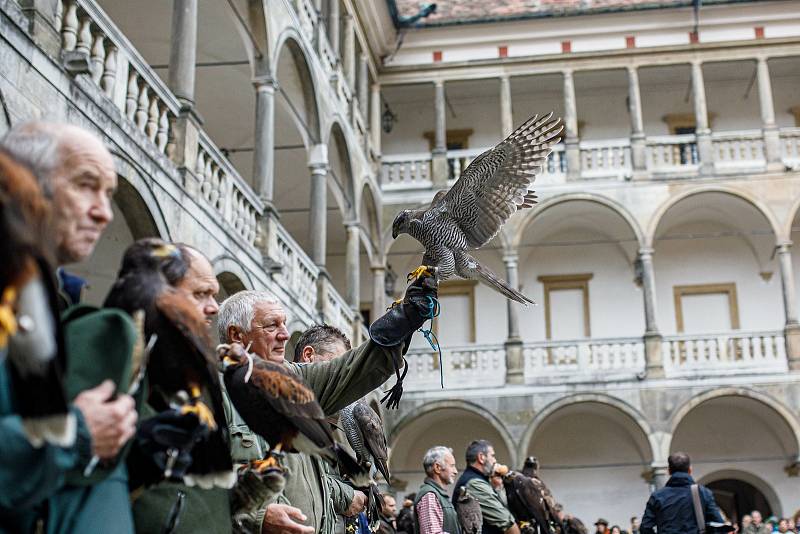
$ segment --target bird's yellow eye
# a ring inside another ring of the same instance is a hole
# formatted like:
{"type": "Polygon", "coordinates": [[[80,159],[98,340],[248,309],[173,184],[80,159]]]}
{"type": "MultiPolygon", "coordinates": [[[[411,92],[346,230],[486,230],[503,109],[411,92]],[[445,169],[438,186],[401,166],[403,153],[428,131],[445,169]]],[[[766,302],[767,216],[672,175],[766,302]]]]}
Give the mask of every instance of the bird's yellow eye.
{"type": "Polygon", "coordinates": [[[164,258],[172,255],[178,250],[175,246],[171,244],[166,243],[154,249],[153,255],[160,258],[164,258]]]}

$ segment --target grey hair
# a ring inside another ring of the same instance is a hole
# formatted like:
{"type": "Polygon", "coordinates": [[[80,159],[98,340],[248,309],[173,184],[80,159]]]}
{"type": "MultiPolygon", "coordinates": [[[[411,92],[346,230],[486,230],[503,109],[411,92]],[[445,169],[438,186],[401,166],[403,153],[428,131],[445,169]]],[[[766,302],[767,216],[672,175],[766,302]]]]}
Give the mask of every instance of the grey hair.
{"type": "Polygon", "coordinates": [[[239,328],[244,332],[250,332],[255,314],[255,307],[258,303],[279,304],[279,301],[270,293],[264,291],[250,290],[243,290],[227,298],[220,306],[217,319],[219,337],[220,343],[226,343],[230,341],[228,338],[228,327],[235,326],[239,328]]]}
{"type": "Polygon", "coordinates": [[[451,448],[443,446],[434,446],[426,452],[423,458],[423,467],[426,474],[430,476],[433,472],[433,465],[438,464],[444,466],[444,458],[447,453],[452,455],[453,451],[451,448]]]}
{"type": "Polygon", "coordinates": [[[4,147],[14,159],[27,167],[34,174],[46,196],[50,197],[52,194],[51,179],[62,163],[63,154],[60,149],[61,147],[62,137],[54,124],[36,121],[19,124],[10,129],[0,141],[0,145],[4,147]]]}

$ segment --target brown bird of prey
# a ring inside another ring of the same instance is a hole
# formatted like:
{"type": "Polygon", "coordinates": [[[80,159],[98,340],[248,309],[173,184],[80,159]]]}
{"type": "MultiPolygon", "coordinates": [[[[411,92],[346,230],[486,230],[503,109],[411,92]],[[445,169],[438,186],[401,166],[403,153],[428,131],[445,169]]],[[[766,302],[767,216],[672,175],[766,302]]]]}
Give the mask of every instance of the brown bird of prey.
{"type": "Polygon", "coordinates": [[[221,390],[215,355],[204,316],[199,312],[187,294],[168,285],[163,274],[166,262],[184,262],[178,248],[157,238],[146,238],[136,242],[125,251],[119,275],[103,306],[120,308],[132,315],[140,310],[144,311],[145,334],[148,339],[155,337],[147,365],[149,402],[155,409],[161,411],[176,407],[183,413],[194,413],[211,432],[191,449],[192,461],[183,480],[189,485],[231,487],[236,478],[226,441],[227,424],[224,415],[221,390]]]}
{"type": "Polygon", "coordinates": [[[369,469],[373,464],[389,484],[391,476],[388,467],[388,445],[381,420],[377,413],[362,399],[343,408],[340,413],[340,419],[346,438],[356,454],[358,462],[369,469]]]}
{"type": "MultiPolygon", "coordinates": [[[[249,353],[239,344],[222,344],[217,347],[218,358],[222,361],[225,386],[233,405],[249,427],[264,438],[274,452],[299,452],[319,455],[332,463],[338,463],[343,473],[355,476],[364,472],[355,459],[335,442],[330,425],[313,392],[302,378],[280,365],[262,359],[249,353]]],[[[275,465],[276,460],[272,454],[259,468],[264,469],[275,465]]]]}
{"type": "Polygon", "coordinates": [[[425,271],[425,266],[437,266],[441,281],[456,275],[468,279],[477,279],[508,298],[527,305],[533,301],[509,285],[470,255],[467,251],[480,249],[496,236],[505,222],[518,210],[533,207],[538,197],[529,188],[545,163],[563,128],[559,119],[552,119],[552,113],[543,117],[533,116],[498,145],[475,158],[449,190],[438,192],[428,207],[416,210],[403,210],[394,219],[392,230],[393,239],[403,233],[409,234],[425,247],[422,266],[409,275],[415,278],[425,271]]]}
{"type": "Polygon", "coordinates": [[[550,518],[554,520],[557,518],[557,504],[553,495],[545,483],[541,479],[539,475],[539,460],[534,456],[530,456],[525,459],[521,473],[525,476],[531,478],[538,491],[542,494],[550,518]]]}
{"type": "Polygon", "coordinates": [[[510,471],[502,477],[506,492],[509,510],[520,525],[521,529],[526,526],[531,528],[533,532],[537,532],[537,526],[539,534],[550,534],[556,531],[554,527],[557,521],[551,523],[544,498],[534,482],[531,478],[514,471],[510,471]]]}
{"type": "Polygon", "coordinates": [[[0,151],[0,273],[0,361],[7,357],[10,379],[14,386],[15,409],[22,420],[22,429],[29,442],[37,448],[46,442],[62,447],[70,446],[75,440],[77,424],[74,415],[70,414],[63,384],[63,372],[65,361],[62,337],[58,320],[58,302],[56,286],[50,260],[52,251],[46,234],[50,217],[49,205],[33,175],[4,152],[0,151]]]}
{"type": "Polygon", "coordinates": [[[480,534],[482,530],[483,519],[480,504],[475,497],[469,494],[466,486],[462,486],[459,494],[456,500],[456,511],[463,534],[480,534]]]}

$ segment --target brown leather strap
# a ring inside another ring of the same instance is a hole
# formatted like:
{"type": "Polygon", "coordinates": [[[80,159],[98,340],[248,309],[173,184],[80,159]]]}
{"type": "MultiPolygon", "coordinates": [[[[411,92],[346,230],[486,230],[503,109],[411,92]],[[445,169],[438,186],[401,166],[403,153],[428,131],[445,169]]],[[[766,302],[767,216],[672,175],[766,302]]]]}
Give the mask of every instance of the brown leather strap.
{"type": "Polygon", "coordinates": [[[702,506],[699,493],[699,488],[697,484],[692,484],[690,488],[691,490],[695,516],[699,534],[705,534],[705,520],[702,506]]]}

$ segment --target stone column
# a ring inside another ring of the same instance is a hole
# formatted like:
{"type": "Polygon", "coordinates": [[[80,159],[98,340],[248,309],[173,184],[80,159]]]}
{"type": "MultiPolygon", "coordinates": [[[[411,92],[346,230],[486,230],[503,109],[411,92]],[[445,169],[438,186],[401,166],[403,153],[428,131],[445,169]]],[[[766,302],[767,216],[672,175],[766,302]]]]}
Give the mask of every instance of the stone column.
{"type": "Polygon", "coordinates": [[[57,13],[57,3],[53,0],[19,0],[19,4],[23,12],[28,18],[27,30],[36,43],[48,54],[54,58],[59,58],[61,50],[61,37],[58,30],[61,26],[61,21],[57,18],[64,13],[57,13]]]}
{"type": "Polygon", "coordinates": [[[342,54],[342,61],[345,79],[352,92],[355,92],[356,86],[356,62],[355,39],[355,31],[354,20],[352,16],[348,14],[343,17],[344,23],[343,27],[344,37],[342,54]]]}
{"type": "Polygon", "coordinates": [[[339,56],[340,46],[340,0],[329,0],[328,23],[328,39],[335,56],[339,56]]]}
{"type": "Polygon", "coordinates": [[[777,244],[777,254],[782,284],[783,300],[786,320],[784,331],[788,363],[791,370],[800,370],[800,325],[798,321],[794,275],[791,254],[791,242],[785,241],[777,244]]]}
{"type": "Polygon", "coordinates": [[[352,310],[357,313],[360,313],[360,263],[359,259],[360,253],[360,229],[357,222],[348,222],[346,225],[346,266],[347,273],[346,282],[346,300],[352,310]]]}
{"type": "Polygon", "coordinates": [[[640,179],[646,177],[646,142],[644,133],[639,81],[637,68],[634,66],[629,66],[627,70],[629,87],[628,94],[629,113],[631,121],[631,154],[634,179],[640,179]]]}
{"type": "Polygon", "coordinates": [[[510,79],[507,75],[500,76],[500,106],[501,128],[501,133],[503,138],[509,136],[513,130],[513,117],[511,96],[510,79]]]}
{"type": "Polygon", "coordinates": [[[328,169],[327,146],[319,143],[311,148],[308,165],[311,171],[310,211],[309,216],[309,232],[311,247],[311,259],[318,266],[324,269],[326,261],[326,233],[327,211],[327,179],[328,169]]]}
{"type": "Polygon", "coordinates": [[[370,123],[370,133],[372,137],[372,144],[374,152],[378,157],[381,153],[381,115],[382,111],[381,107],[380,84],[378,83],[373,83],[371,87],[370,123]]]}
{"type": "Polygon", "coordinates": [[[651,467],[651,475],[652,483],[655,487],[656,490],[663,488],[666,484],[670,477],[669,473],[668,466],[654,463],[651,467]]]}
{"type": "Polygon", "coordinates": [[[373,275],[372,300],[372,305],[371,320],[373,321],[382,315],[386,307],[385,298],[385,278],[386,270],[385,265],[382,264],[378,265],[373,265],[371,268],[373,275]]]}
{"type": "Polygon", "coordinates": [[[708,121],[708,115],[702,65],[700,61],[695,61],[691,63],[691,74],[696,130],[697,148],[701,174],[713,174],[713,149],[708,121]]]}
{"type": "Polygon", "coordinates": [[[444,82],[441,80],[434,81],[435,91],[435,141],[432,153],[432,179],[434,188],[442,188],[446,187],[449,176],[449,168],[447,162],[446,133],[446,106],[444,82]]]}
{"type": "Polygon", "coordinates": [[[783,167],[781,156],[779,132],[775,120],[773,97],[768,62],[767,58],[762,56],[757,58],[757,75],[759,94],[765,154],[767,163],[767,170],[774,172],[781,171],[783,167]]]}
{"type": "Polygon", "coordinates": [[[656,321],[656,295],[654,271],[652,256],[654,250],[650,248],[641,248],[639,252],[638,260],[641,271],[641,275],[645,316],[645,334],[646,370],[649,377],[655,378],[664,377],[664,371],[661,350],[662,337],[659,332],[656,321]]]}
{"type": "MultiPolygon", "coordinates": [[[[518,321],[518,308],[516,302],[507,299],[507,310],[508,314],[507,331],[507,341],[520,341],[518,321]]],[[[518,271],[518,257],[515,255],[507,255],[503,259],[506,269],[506,276],[509,287],[519,290],[518,271]]]]}
{"type": "Polygon", "coordinates": [[[581,171],[577,119],[577,113],[573,74],[572,70],[566,70],[563,72],[565,117],[565,152],[567,164],[567,179],[576,179],[580,178],[581,171]]]}
{"type": "MultiPolygon", "coordinates": [[[[506,357],[506,383],[511,384],[520,384],[524,383],[524,359],[522,341],[519,334],[518,313],[518,304],[508,300],[507,305],[507,339],[505,343],[506,357]]],[[[518,270],[518,258],[516,254],[505,255],[503,259],[506,269],[506,275],[507,281],[510,287],[519,289],[518,270]]]]}
{"type": "Polygon", "coordinates": [[[255,80],[256,96],[256,109],[254,141],[253,179],[256,190],[260,198],[268,205],[272,206],[273,196],[274,140],[274,96],[276,84],[272,78],[264,77],[255,80]]]}
{"type": "Polygon", "coordinates": [[[368,59],[366,54],[362,53],[359,56],[358,81],[358,88],[357,92],[359,105],[359,110],[363,119],[366,124],[368,109],[368,98],[369,76],[368,59]]]}
{"type": "Polygon", "coordinates": [[[185,107],[193,109],[194,103],[196,50],[197,44],[197,23],[198,5],[197,0],[173,0],[173,5],[170,54],[168,76],[168,86],[185,107]]]}

